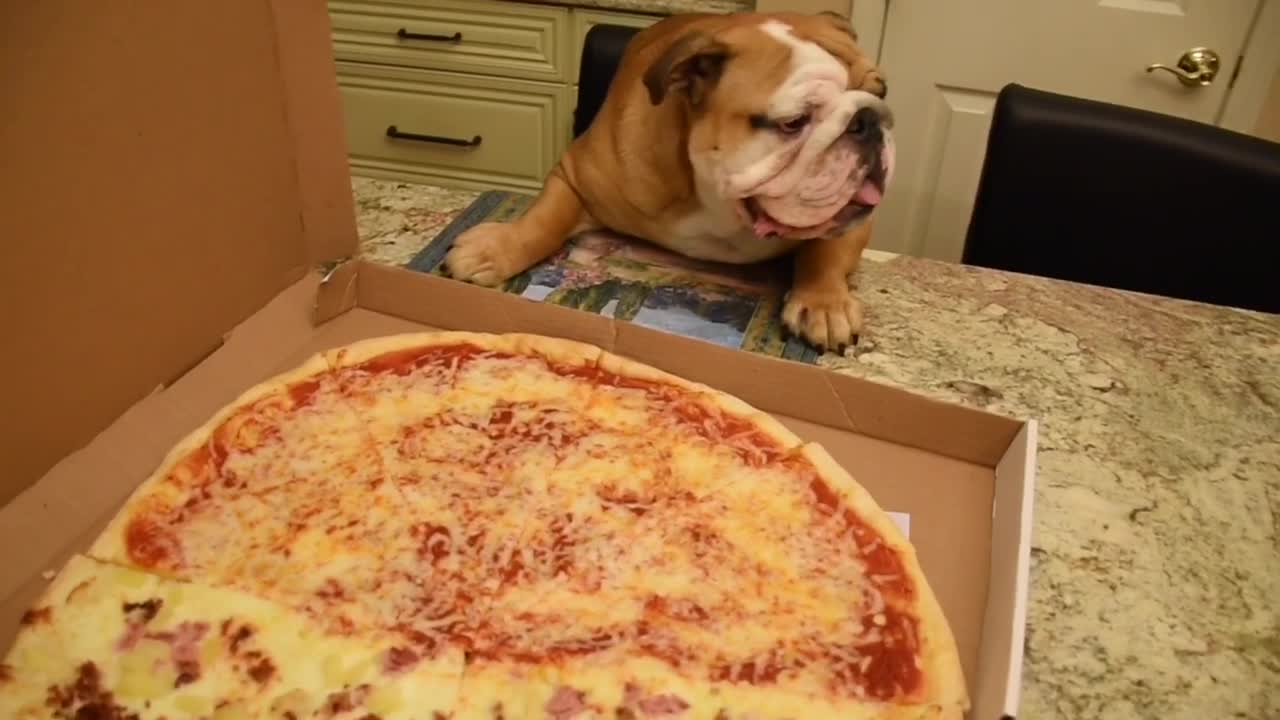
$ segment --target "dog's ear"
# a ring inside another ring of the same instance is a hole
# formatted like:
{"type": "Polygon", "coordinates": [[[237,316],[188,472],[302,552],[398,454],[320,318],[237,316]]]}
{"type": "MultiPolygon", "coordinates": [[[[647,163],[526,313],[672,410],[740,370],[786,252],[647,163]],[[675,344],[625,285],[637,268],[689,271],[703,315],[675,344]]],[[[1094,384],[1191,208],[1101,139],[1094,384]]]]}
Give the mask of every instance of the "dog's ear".
{"type": "Polygon", "coordinates": [[[887,82],[882,72],[867,59],[862,58],[850,68],[851,79],[855,80],[854,87],[871,93],[883,99],[887,99],[887,82]]]}
{"type": "Polygon", "coordinates": [[[730,54],[729,47],[703,32],[692,31],[679,38],[649,66],[644,75],[644,82],[648,90],[651,102],[655,105],[660,104],[669,93],[683,91],[693,106],[699,106],[719,79],[730,54]]]}
{"type": "MultiPolygon", "coordinates": [[[[857,59],[850,67],[851,76],[855,79],[854,87],[867,91],[878,96],[883,99],[887,97],[887,83],[881,71],[872,63],[871,59],[864,55],[859,46],[857,59]]],[[[858,36],[851,22],[843,16],[832,11],[823,11],[818,14],[828,21],[832,27],[842,33],[847,34],[857,44],[858,36]]]]}
{"type": "Polygon", "coordinates": [[[817,14],[828,20],[832,26],[841,31],[847,33],[856,43],[859,38],[850,20],[844,16],[834,11],[828,10],[824,10],[817,14]]]}

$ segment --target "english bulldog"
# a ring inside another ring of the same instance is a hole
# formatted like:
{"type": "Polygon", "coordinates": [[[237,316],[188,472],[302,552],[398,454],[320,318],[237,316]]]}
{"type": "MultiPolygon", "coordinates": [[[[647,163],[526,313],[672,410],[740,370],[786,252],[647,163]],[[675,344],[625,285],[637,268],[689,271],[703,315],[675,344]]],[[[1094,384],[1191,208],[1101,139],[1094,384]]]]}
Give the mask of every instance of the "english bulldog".
{"type": "Polygon", "coordinates": [[[790,253],[794,255],[793,277],[781,316],[786,328],[820,347],[838,350],[855,341],[863,323],[863,307],[848,285],[871,233],[871,217],[890,181],[894,164],[892,116],[885,102],[886,84],[876,66],[860,51],[853,27],[838,15],[788,13],[738,13],[725,15],[693,14],[668,17],[637,34],[628,45],[601,108],[588,130],[572,143],[525,214],[510,223],[482,223],[461,234],[445,259],[446,269],[455,278],[493,287],[558,251],[571,235],[601,227],[642,239],[693,258],[730,263],[755,263],[790,253]]]}

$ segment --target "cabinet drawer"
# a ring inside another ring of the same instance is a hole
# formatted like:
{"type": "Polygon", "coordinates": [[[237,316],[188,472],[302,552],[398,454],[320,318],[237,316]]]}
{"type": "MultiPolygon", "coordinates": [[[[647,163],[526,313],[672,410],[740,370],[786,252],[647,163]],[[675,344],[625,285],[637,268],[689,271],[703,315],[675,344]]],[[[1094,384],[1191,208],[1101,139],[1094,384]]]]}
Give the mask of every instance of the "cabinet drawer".
{"type": "Polygon", "coordinates": [[[336,59],[561,82],[568,76],[566,57],[568,52],[569,12],[563,8],[477,0],[332,0],[328,3],[336,59]]]}
{"type": "Polygon", "coordinates": [[[573,36],[572,53],[569,63],[570,83],[574,84],[578,83],[582,51],[587,34],[593,26],[601,24],[616,25],[628,27],[645,28],[663,19],[663,17],[638,14],[612,12],[584,9],[574,9],[572,16],[572,32],[573,36]]]}
{"type": "Polygon", "coordinates": [[[338,63],[338,83],[343,99],[349,158],[353,173],[474,188],[538,189],[566,145],[560,136],[567,117],[564,86],[461,75],[444,72],[338,63]],[[400,137],[389,137],[389,127],[400,137]]]}

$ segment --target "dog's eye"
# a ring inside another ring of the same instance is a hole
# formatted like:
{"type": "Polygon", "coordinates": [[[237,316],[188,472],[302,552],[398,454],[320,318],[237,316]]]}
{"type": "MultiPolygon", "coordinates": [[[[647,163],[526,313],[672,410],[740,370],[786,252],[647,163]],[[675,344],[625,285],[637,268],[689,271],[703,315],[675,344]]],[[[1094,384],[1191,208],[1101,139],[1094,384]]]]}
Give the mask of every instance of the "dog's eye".
{"type": "Polygon", "coordinates": [[[774,120],[763,114],[754,114],[749,116],[749,122],[752,128],[758,130],[774,130],[786,135],[792,135],[800,132],[811,122],[811,116],[808,112],[778,120],[774,120]]]}
{"type": "Polygon", "coordinates": [[[788,135],[797,133],[804,129],[809,123],[811,119],[810,115],[806,113],[777,121],[776,126],[779,131],[788,135]]]}

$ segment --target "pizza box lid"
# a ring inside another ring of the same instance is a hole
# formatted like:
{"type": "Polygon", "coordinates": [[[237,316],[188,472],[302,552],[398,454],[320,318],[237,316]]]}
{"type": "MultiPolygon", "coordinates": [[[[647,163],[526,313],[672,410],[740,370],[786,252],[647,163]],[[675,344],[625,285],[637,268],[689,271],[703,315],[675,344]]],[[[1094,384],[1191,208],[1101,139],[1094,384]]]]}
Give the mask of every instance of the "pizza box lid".
{"type": "Polygon", "coordinates": [[[33,352],[0,354],[9,412],[0,414],[0,434],[7,448],[0,461],[0,502],[7,500],[143,396],[180,375],[221,343],[223,334],[321,261],[353,255],[358,246],[327,12],[323,3],[282,0],[232,0],[215,3],[93,3],[53,0],[41,3],[0,3],[0,66],[6,68],[0,90],[8,101],[0,127],[0,150],[6,170],[0,176],[0,235],[6,244],[0,291],[5,307],[31,310],[10,315],[7,346],[33,352]]]}
{"type": "Polygon", "coordinates": [[[911,516],[909,533],[955,631],[975,705],[971,717],[989,720],[1016,714],[1025,621],[1036,425],[942,402],[806,365],[751,355],[621,322],[356,259],[358,244],[327,13],[323,4],[273,0],[230,0],[212,5],[147,3],[123,7],[50,0],[0,6],[0,24],[8,29],[0,63],[24,72],[4,75],[4,96],[17,98],[0,127],[0,154],[7,162],[0,199],[0,234],[8,244],[0,289],[8,303],[11,352],[0,356],[8,412],[1,416],[0,498],[0,647],[7,648],[20,615],[70,553],[83,550],[176,440],[252,383],[289,367],[316,350],[366,337],[426,327],[541,333],[586,341],[730,392],[772,413],[806,439],[819,441],[890,509],[911,516]]]}

